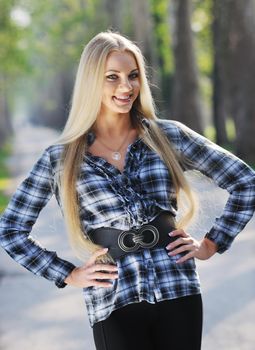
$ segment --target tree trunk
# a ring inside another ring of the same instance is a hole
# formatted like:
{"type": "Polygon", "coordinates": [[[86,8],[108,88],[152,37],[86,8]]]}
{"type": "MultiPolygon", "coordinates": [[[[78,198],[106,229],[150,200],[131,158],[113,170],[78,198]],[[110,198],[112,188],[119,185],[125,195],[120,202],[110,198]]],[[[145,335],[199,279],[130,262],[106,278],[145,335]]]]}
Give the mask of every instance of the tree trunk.
{"type": "Polygon", "coordinates": [[[6,80],[3,74],[0,74],[0,147],[3,147],[8,138],[12,133],[13,129],[12,130],[12,125],[10,115],[8,104],[7,95],[7,91],[6,80]]]}
{"type": "Polygon", "coordinates": [[[238,1],[240,0],[229,0],[225,2],[224,11],[221,11],[221,15],[225,22],[225,29],[227,34],[225,39],[224,48],[224,52],[222,62],[226,87],[227,88],[229,109],[234,119],[236,127],[236,151],[239,156],[249,162],[255,163],[255,143],[254,139],[255,131],[255,101],[254,97],[255,85],[255,67],[254,63],[255,59],[255,39],[254,35],[255,29],[255,5],[254,0],[238,1]]]}
{"type": "Polygon", "coordinates": [[[175,68],[173,90],[172,104],[173,118],[178,120],[189,126],[201,134],[203,132],[201,107],[200,100],[198,78],[198,73],[195,60],[193,37],[192,33],[190,20],[191,14],[191,2],[188,0],[174,0],[176,11],[175,40],[174,50],[175,68]]]}
{"type": "Polygon", "coordinates": [[[216,131],[216,142],[221,145],[224,145],[228,143],[226,128],[226,114],[224,90],[221,68],[220,64],[221,56],[221,42],[223,30],[221,26],[220,16],[220,12],[222,4],[221,0],[215,0],[213,4],[213,12],[214,18],[212,28],[213,38],[214,56],[213,79],[213,118],[214,124],[216,131]]]}
{"type": "MultiPolygon", "coordinates": [[[[135,0],[131,0],[131,10],[133,21],[132,20],[133,28],[133,34],[135,42],[137,43],[143,54],[145,56],[148,67],[153,67],[153,69],[149,71],[150,82],[151,81],[153,85],[161,86],[161,76],[159,70],[155,68],[157,68],[159,64],[158,60],[158,56],[155,49],[156,45],[156,42],[153,31],[153,25],[152,16],[150,12],[150,5],[149,1],[145,0],[141,0],[139,1],[135,0]]],[[[158,98],[160,94],[159,90],[153,89],[153,94],[158,98]]]]}
{"type": "Polygon", "coordinates": [[[150,36],[151,44],[154,48],[155,52],[155,58],[156,63],[155,68],[155,72],[157,72],[157,80],[156,85],[161,89],[157,91],[156,98],[157,106],[163,118],[169,118],[170,114],[171,78],[170,65],[171,67],[171,47],[170,40],[165,38],[169,37],[170,30],[169,11],[169,0],[151,0],[152,32],[150,36]],[[170,62],[166,62],[167,59],[170,62]],[[169,51],[169,54],[166,52],[169,51]]]}
{"type": "Polygon", "coordinates": [[[122,22],[123,18],[122,9],[122,4],[123,6],[122,0],[115,1],[111,0],[104,0],[104,5],[105,11],[107,15],[106,17],[107,19],[107,24],[110,29],[115,30],[122,31],[122,22]]]}
{"type": "Polygon", "coordinates": [[[153,33],[152,18],[150,12],[149,2],[146,0],[141,0],[139,1],[135,0],[131,0],[132,5],[131,8],[133,19],[133,29],[135,40],[145,56],[149,64],[154,64],[156,60],[155,58],[155,54],[153,51],[154,42],[153,33]]]}
{"type": "Polygon", "coordinates": [[[58,72],[48,81],[47,81],[45,86],[41,85],[41,90],[39,100],[35,102],[34,107],[31,114],[30,120],[36,124],[47,126],[56,129],[62,129],[66,121],[69,112],[70,102],[72,90],[72,80],[71,74],[66,71],[58,72]]]}

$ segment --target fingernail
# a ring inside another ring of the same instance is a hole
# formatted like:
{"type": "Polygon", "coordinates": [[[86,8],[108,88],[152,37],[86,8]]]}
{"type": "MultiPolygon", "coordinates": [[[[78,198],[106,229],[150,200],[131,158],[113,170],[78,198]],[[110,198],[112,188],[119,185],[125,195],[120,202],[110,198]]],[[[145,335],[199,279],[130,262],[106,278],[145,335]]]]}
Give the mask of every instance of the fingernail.
{"type": "Polygon", "coordinates": [[[171,233],[168,233],[169,236],[173,236],[173,232],[169,232],[171,233]]]}
{"type": "Polygon", "coordinates": [[[108,248],[106,248],[102,249],[106,252],[108,251],[108,248]]]}

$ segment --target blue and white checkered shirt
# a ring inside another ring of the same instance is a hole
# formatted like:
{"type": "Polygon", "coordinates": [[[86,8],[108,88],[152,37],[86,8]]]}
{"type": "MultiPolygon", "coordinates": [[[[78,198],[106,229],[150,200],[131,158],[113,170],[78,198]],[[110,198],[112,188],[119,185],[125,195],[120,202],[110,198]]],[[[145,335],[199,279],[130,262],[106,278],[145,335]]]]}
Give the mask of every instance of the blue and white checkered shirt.
{"type": "MultiPolygon", "coordinates": [[[[159,156],[145,145],[140,137],[129,146],[124,171],[122,172],[102,158],[88,154],[84,159],[77,185],[81,219],[86,231],[100,227],[113,227],[125,230],[150,222],[161,210],[167,210],[176,215],[175,193],[169,172],[159,156]],[[169,201],[170,192],[173,202],[169,201]]],[[[150,250],[145,249],[141,252],[129,254],[117,261],[119,269],[119,278],[113,282],[113,286],[108,288],[94,287],[84,288],[84,294],[91,326],[95,323],[105,319],[116,309],[128,304],[145,300],[151,303],[200,293],[200,285],[193,258],[183,264],[175,264],[177,257],[169,257],[164,247],[150,250]]],[[[58,257],[56,253],[43,248],[34,241],[30,234],[33,226],[41,210],[54,193],[60,203],[55,177],[57,165],[64,146],[54,145],[46,149],[27,177],[16,191],[0,220],[0,243],[12,258],[32,272],[55,282],[58,287],[65,286],[64,280],[73,269],[75,265],[58,257]]],[[[157,120],[158,124],[165,132],[176,151],[189,160],[190,168],[198,170],[214,180],[217,185],[229,192],[229,197],[221,216],[215,220],[214,225],[206,236],[218,245],[220,253],[224,252],[231,244],[236,235],[241,231],[252,216],[255,209],[255,172],[239,159],[178,122],[166,120],[157,120]]],[[[142,121],[149,127],[147,119],[142,121]]]]}

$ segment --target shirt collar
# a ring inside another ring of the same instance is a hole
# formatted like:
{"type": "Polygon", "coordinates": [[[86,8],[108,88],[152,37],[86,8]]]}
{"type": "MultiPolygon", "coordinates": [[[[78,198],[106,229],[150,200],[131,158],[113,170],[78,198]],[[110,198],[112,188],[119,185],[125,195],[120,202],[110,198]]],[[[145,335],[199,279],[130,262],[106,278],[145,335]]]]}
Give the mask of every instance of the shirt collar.
{"type": "Polygon", "coordinates": [[[87,135],[87,145],[90,146],[92,145],[95,140],[96,137],[93,131],[89,131],[87,135]]]}
{"type": "MultiPolygon", "coordinates": [[[[90,130],[87,134],[87,142],[88,146],[91,146],[95,140],[96,136],[92,130],[90,130]]],[[[141,124],[146,127],[149,128],[150,126],[150,120],[146,118],[142,118],[141,120],[141,124]]]]}

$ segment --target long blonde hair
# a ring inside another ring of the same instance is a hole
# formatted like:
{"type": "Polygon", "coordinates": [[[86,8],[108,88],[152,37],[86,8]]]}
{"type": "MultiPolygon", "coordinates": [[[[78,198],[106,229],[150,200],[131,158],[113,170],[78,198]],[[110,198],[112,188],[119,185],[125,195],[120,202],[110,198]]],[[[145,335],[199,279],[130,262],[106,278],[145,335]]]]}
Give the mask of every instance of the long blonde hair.
{"type": "Polygon", "coordinates": [[[79,215],[79,211],[78,198],[76,188],[76,184],[79,173],[80,166],[86,152],[86,137],[88,132],[95,122],[99,113],[101,106],[104,72],[106,61],[109,54],[114,51],[125,51],[133,54],[138,66],[140,81],[140,91],[139,95],[134,103],[131,113],[134,122],[138,132],[143,138],[148,147],[158,153],[161,158],[165,163],[171,175],[176,192],[178,202],[181,188],[186,195],[190,204],[188,212],[183,217],[178,226],[182,225],[192,217],[194,210],[194,201],[190,189],[176,155],[167,138],[157,125],[156,120],[158,119],[155,113],[155,108],[147,77],[143,55],[137,45],[120,34],[112,32],[101,32],[92,39],[85,47],[81,56],[75,82],[70,113],[64,129],[57,142],[64,145],[64,149],[61,161],[62,172],[58,181],[59,185],[62,205],[65,220],[69,234],[71,244],[79,258],[84,259],[89,251],[92,253],[100,247],[92,243],[90,239],[86,237],[79,215]],[[141,123],[137,122],[139,115],[150,120],[150,128],[144,128],[141,123]]]}

